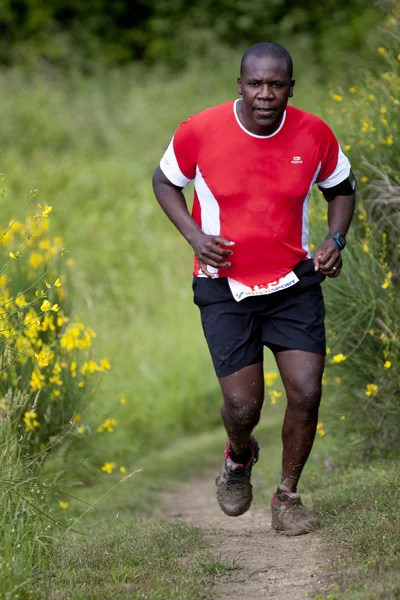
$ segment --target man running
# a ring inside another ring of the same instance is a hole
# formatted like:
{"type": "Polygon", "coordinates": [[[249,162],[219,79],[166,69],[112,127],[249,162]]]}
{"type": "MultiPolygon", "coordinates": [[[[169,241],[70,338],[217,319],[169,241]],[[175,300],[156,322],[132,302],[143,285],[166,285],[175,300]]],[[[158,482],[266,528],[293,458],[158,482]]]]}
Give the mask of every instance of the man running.
{"type": "Polygon", "coordinates": [[[288,99],[293,96],[292,58],[286,49],[275,43],[259,43],[249,48],[242,58],[238,89],[241,98],[206,110],[181,123],[153,176],[153,186],[159,204],[194,250],[195,260],[193,287],[195,304],[199,306],[204,332],[223,395],[221,414],[228,436],[222,472],[216,479],[218,502],[226,515],[237,516],[248,510],[252,500],[251,471],[260,450],[252,432],[259,420],[264,397],[263,345],[272,349],[287,395],[287,406],[282,430],[283,448],[281,480],[271,503],[273,528],[288,535],[308,533],[318,526],[317,518],[302,505],[296,486],[313,445],[317,424],[325,357],[324,302],[320,284],[327,277],[338,277],[342,267],[341,253],[355,207],[355,182],[349,162],[328,125],[315,116],[288,105],[288,99]],[[327,201],[328,231],[312,258],[308,245],[308,201],[315,182],[327,201]],[[182,190],[193,179],[195,189],[192,215],[188,211],[182,190]]]}

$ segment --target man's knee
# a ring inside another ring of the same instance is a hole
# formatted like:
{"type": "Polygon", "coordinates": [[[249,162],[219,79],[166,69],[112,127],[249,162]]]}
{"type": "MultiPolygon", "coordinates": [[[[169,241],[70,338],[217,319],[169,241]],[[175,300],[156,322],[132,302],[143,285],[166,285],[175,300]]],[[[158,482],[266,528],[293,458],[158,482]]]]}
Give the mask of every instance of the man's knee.
{"type": "Polygon", "coordinates": [[[224,394],[224,401],[221,409],[223,414],[224,413],[228,412],[231,420],[232,419],[240,426],[255,426],[259,421],[263,402],[263,398],[259,398],[250,396],[234,395],[224,394]]]}
{"type": "Polygon", "coordinates": [[[305,421],[314,419],[318,413],[322,391],[321,384],[315,384],[307,383],[306,385],[298,387],[297,389],[291,391],[288,395],[288,404],[289,410],[296,412],[298,418],[305,421]]]}

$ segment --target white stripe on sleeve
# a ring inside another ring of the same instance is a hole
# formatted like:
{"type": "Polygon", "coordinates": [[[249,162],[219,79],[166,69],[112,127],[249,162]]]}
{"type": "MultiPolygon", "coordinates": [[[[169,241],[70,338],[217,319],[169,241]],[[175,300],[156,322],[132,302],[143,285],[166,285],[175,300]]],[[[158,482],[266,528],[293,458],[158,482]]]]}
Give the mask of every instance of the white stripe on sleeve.
{"type": "Polygon", "coordinates": [[[173,145],[174,138],[173,137],[165,153],[160,162],[160,167],[162,171],[169,181],[173,184],[179,187],[185,187],[191,180],[186,177],[182,172],[178,164],[173,145]]]}
{"type": "Polygon", "coordinates": [[[348,178],[351,170],[351,166],[349,160],[343,153],[339,145],[338,161],[336,168],[328,178],[321,182],[318,182],[318,186],[322,188],[330,188],[335,186],[339,184],[348,178]]]}

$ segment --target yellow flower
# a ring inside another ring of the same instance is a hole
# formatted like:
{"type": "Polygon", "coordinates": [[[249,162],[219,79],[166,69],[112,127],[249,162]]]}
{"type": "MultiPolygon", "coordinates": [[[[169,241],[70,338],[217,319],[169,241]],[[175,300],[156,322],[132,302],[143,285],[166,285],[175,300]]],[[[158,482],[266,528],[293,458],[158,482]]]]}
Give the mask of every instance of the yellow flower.
{"type": "Polygon", "coordinates": [[[117,466],[115,462],[105,462],[103,466],[102,465],[101,470],[107,473],[111,474],[115,468],[117,466]]]}
{"type": "Polygon", "coordinates": [[[366,254],[367,253],[369,252],[369,248],[368,244],[366,240],[363,240],[363,250],[366,254]]]}
{"type": "Polygon", "coordinates": [[[32,197],[36,197],[38,193],[38,189],[31,189],[30,192],[30,196],[32,197]]]}
{"type": "Polygon", "coordinates": [[[376,147],[375,146],[372,142],[369,147],[370,147],[371,151],[372,150],[376,147]]]}
{"type": "Polygon", "coordinates": [[[272,386],[275,382],[278,377],[278,373],[276,371],[273,371],[269,372],[265,372],[264,375],[265,385],[268,387],[272,386]]]}
{"type": "Polygon", "coordinates": [[[281,393],[275,390],[270,390],[268,393],[271,400],[271,404],[276,404],[277,399],[282,395],[281,393]]]}
{"type": "Polygon", "coordinates": [[[358,90],[354,87],[350,87],[349,90],[350,93],[355,94],[357,91],[358,90]]]}
{"type": "Polygon", "coordinates": [[[319,422],[317,425],[317,431],[318,433],[322,438],[325,434],[325,432],[323,428],[324,427],[323,422],[319,422]]]}
{"type": "Polygon", "coordinates": [[[83,425],[81,425],[76,428],[78,434],[84,434],[85,430],[85,426],[83,425]]]}
{"type": "Polygon", "coordinates": [[[370,100],[371,101],[375,100],[375,96],[371,94],[368,96],[369,101],[370,100]]]}
{"type": "Polygon", "coordinates": [[[117,423],[116,419],[112,418],[107,418],[102,425],[101,425],[97,428],[97,432],[102,433],[106,428],[108,432],[113,432],[114,428],[117,424],[117,423]]]}
{"type": "Polygon", "coordinates": [[[16,296],[15,303],[18,308],[19,308],[23,307],[27,305],[27,302],[25,298],[24,294],[20,294],[17,298],[16,296]]]}
{"type": "Polygon", "coordinates": [[[343,99],[343,97],[338,94],[334,94],[333,96],[333,100],[337,102],[341,102],[343,99]]]}
{"type": "Polygon", "coordinates": [[[381,286],[383,289],[387,289],[389,285],[389,280],[386,278],[384,282],[381,286]]]}
{"type": "Polygon", "coordinates": [[[38,354],[35,353],[35,357],[40,367],[44,367],[49,366],[49,361],[51,361],[52,360],[54,356],[54,352],[50,351],[46,351],[45,349],[42,349],[40,353],[38,354]]]}
{"type": "Polygon", "coordinates": [[[57,278],[54,284],[55,287],[60,287],[62,284],[62,280],[61,282],[60,278],[57,278]]]}
{"type": "Polygon", "coordinates": [[[348,144],[344,146],[345,151],[351,151],[351,145],[348,145],[348,144]]]}
{"type": "Polygon", "coordinates": [[[389,360],[386,360],[383,366],[386,370],[387,369],[391,368],[392,364],[389,360]]]}
{"type": "Polygon", "coordinates": [[[126,395],[123,393],[121,393],[120,392],[119,397],[120,404],[125,405],[127,401],[126,400],[126,395]]]}
{"type": "Polygon", "coordinates": [[[111,366],[109,360],[106,358],[102,358],[100,362],[100,366],[101,370],[107,370],[111,369],[111,366]]]}
{"type": "Polygon", "coordinates": [[[121,466],[119,470],[120,470],[121,474],[125,475],[127,471],[125,467],[123,466],[121,466]]]}
{"type": "Polygon", "coordinates": [[[43,209],[41,215],[43,218],[47,218],[48,216],[52,211],[52,206],[50,206],[46,203],[42,204],[38,204],[38,208],[43,209]]]}
{"type": "Polygon", "coordinates": [[[384,56],[388,53],[387,52],[386,48],[382,47],[378,47],[378,53],[382,55],[383,56],[384,56]]]}
{"type": "Polygon", "coordinates": [[[62,510],[66,510],[68,507],[69,506],[68,502],[64,501],[60,501],[59,505],[62,510]]]}
{"type": "Polygon", "coordinates": [[[347,358],[344,354],[340,353],[334,356],[333,355],[332,362],[335,363],[339,363],[345,361],[347,358]]]}
{"type": "Polygon", "coordinates": [[[9,255],[11,259],[17,259],[17,256],[12,252],[10,252],[9,255]]]}
{"type": "Polygon", "coordinates": [[[51,304],[47,299],[45,300],[44,300],[41,306],[41,310],[45,312],[51,310],[51,304]]]}
{"type": "Polygon", "coordinates": [[[386,341],[387,337],[387,336],[383,331],[380,335],[380,339],[383,341],[386,341]]]}
{"type": "Polygon", "coordinates": [[[32,411],[26,411],[24,415],[25,430],[28,432],[29,431],[34,431],[35,427],[39,427],[40,425],[36,418],[37,418],[37,413],[32,411]]]}
{"type": "Polygon", "coordinates": [[[58,374],[49,378],[49,383],[60,386],[64,385],[63,384],[63,382],[61,378],[60,378],[58,374]]]}
{"type": "Polygon", "coordinates": [[[71,419],[70,423],[76,423],[81,421],[81,417],[80,413],[75,413],[71,419]]]}
{"type": "Polygon", "coordinates": [[[391,135],[389,135],[386,140],[386,142],[388,145],[392,145],[393,143],[393,136],[391,135]]]}
{"type": "Polygon", "coordinates": [[[31,269],[37,269],[41,265],[44,260],[42,255],[37,252],[32,252],[32,253],[29,259],[29,263],[28,263],[31,269]]]}
{"type": "Polygon", "coordinates": [[[367,176],[363,176],[362,178],[361,176],[361,182],[365,183],[369,181],[369,178],[367,176]]]}
{"type": "Polygon", "coordinates": [[[326,355],[327,355],[331,354],[331,350],[328,346],[326,349],[326,355]]]}
{"type": "Polygon", "coordinates": [[[77,363],[76,361],[72,361],[70,365],[70,369],[72,377],[75,378],[77,375],[77,363]]]}
{"type": "Polygon", "coordinates": [[[81,388],[85,387],[84,386],[84,381],[83,383],[82,381],[78,383],[78,387],[81,388]]]}
{"type": "Polygon", "coordinates": [[[346,418],[343,414],[341,417],[340,415],[340,420],[344,421],[346,418]]]}
{"type": "Polygon", "coordinates": [[[375,394],[378,390],[378,386],[375,384],[367,384],[366,386],[365,395],[370,396],[375,394]]]}
{"type": "Polygon", "coordinates": [[[30,387],[32,392],[34,392],[43,389],[45,386],[44,382],[45,378],[40,371],[40,370],[35,367],[32,373],[30,381],[30,387]]]}

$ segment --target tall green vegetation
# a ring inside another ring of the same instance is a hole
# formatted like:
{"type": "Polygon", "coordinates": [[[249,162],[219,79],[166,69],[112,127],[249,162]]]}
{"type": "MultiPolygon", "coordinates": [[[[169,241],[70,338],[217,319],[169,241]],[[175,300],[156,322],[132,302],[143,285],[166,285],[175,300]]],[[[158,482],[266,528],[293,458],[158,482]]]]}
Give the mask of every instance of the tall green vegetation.
{"type": "Polygon", "coordinates": [[[399,452],[400,422],[399,392],[400,388],[400,269],[400,259],[399,124],[400,48],[397,41],[400,28],[400,6],[386,22],[381,44],[374,50],[381,58],[380,68],[365,73],[362,83],[334,91],[328,115],[350,158],[358,179],[358,207],[349,237],[349,244],[343,254],[345,268],[340,278],[327,284],[328,329],[332,353],[329,357],[328,376],[331,383],[336,383],[328,395],[332,410],[332,424],[337,428],[338,420],[342,416],[341,427],[354,448],[359,448],[364,457],[399,452]]]}

